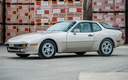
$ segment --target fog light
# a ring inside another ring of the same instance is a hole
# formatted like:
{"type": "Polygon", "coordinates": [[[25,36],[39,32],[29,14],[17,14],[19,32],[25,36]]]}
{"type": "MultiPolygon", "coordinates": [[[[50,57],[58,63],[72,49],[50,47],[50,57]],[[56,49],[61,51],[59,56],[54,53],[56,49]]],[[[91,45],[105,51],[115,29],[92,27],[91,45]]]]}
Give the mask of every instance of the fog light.
{"type": "Polygon", "coordinates": [[[31,44],[31,46],[37,46],[37,44],[31,44]]]}

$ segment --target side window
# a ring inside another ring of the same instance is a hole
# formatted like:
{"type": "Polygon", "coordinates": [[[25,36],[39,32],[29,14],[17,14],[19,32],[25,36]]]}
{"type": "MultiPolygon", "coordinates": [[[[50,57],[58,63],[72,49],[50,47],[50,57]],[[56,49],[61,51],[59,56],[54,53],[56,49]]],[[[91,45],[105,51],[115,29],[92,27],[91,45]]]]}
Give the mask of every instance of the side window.
{"type": "Polygon", "coordinates": [[[73,33],[75,29],[80,29],[80,32],[91,32],[91,27],[90,23],[80,23],[77,25],[76,26],[72,31],[73,33]]]}
{"type": "Polygon", "coordinates": [[[93,32],[101,31],[101,27],[96,23],[92,23],[93,32]]]}

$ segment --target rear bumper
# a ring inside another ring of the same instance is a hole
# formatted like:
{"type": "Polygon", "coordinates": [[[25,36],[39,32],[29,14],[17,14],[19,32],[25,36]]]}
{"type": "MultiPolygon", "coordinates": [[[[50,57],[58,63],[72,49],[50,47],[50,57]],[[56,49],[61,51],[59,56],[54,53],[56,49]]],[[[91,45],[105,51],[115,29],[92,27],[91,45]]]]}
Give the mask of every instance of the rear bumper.
{"type": "Polygon", "coordinates": [[[120,47],[119,46],[124,44],[125,41],[123,40],[119,40],[121,41],[117,42],[116,47],[120,47]]]}
{"type": "Polygon", "coordinates": [[[124,44],[125,41],[123,40],[122,39],[120,43],[121,45],[124,44]]]}

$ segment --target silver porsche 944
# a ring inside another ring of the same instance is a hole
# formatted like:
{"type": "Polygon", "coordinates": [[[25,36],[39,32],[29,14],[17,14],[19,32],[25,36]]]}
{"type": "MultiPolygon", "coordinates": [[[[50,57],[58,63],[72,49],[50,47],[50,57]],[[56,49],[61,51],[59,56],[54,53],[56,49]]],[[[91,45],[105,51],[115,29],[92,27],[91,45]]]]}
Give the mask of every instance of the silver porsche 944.
{"type": "Polygon", "coordinates": [[[108,25],[107,24],[94,21],[91,21],[83,20],[81,21],[66,21],[58,23],[52,26],[45,31],[34,33],[25,34],[14,37],[8,40],[5,44],[7,47],[7,51],[15,54],[20,57],[27,57],[30,55],[35,54],[39,55],[40,58],[44,58],[46,59],[53,58],[56,53],[74,53],[78,55],[84,55],[86,52],[95,51],[101,56],[110,56],[112,53],[114,48],[115,48],[124,43],[124,37],[119,29],[116,28],[108,25]]]}

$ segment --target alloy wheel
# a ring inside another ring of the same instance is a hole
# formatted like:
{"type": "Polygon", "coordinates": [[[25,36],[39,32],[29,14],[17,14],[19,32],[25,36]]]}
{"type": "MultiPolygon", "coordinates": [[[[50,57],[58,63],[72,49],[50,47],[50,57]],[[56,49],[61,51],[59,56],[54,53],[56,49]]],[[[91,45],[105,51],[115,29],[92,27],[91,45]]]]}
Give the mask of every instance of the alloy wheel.
{"type": "Polygon", "coordinates": [[[55,51],[53,44],[49,43],[45,43],[42,48],[42,53],[47,57],[49,57],[53,55],[54,53],[54,49],[55,51]]]}
{"type": "Polygon", "coordinates": [[[104,41],[102,45],[102,52],[105,54],[109,54],[112,50],[112,46],[111,42],[107,41],[104,41]]]}

